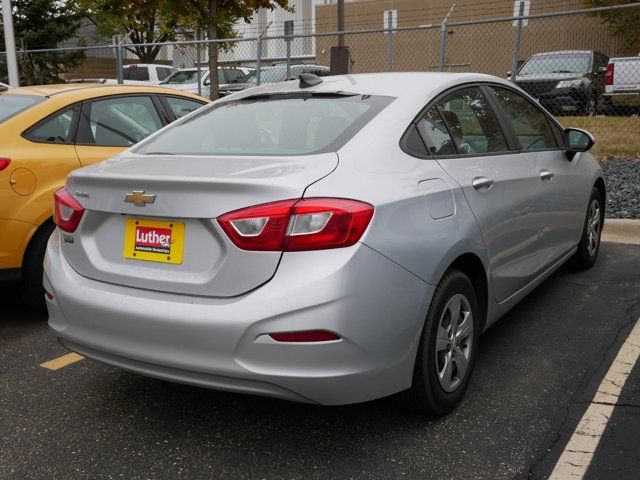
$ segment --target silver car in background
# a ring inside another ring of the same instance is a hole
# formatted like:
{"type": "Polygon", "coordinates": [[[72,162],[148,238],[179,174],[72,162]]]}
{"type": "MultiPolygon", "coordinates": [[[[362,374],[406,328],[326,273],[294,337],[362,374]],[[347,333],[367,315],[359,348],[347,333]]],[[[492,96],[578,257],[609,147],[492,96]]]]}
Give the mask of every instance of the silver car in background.
{"type": "Polygon", "coordinates": [[[190,114],[113,159],[74,171],[56,195],[55,220],[58,227],[49,243],[45,263],[45,285],[50,325],[64,346],[83,355],[140,374],[212,388],[328,405],[360,402],[394,394],[409,408],[431,414],[445,414],[457,404],[468,384],[477,350],[479,335],[566,261],[582,269],[592,266],[597,258],[604,217],[605,191],[603,173],[589,151],[594,139],[585,131],[565,129],[522,90],[499,78],[479,74],[396,73],[325,77],[302,74],[300,81],[261,86],[232,96],[190,114]]]}

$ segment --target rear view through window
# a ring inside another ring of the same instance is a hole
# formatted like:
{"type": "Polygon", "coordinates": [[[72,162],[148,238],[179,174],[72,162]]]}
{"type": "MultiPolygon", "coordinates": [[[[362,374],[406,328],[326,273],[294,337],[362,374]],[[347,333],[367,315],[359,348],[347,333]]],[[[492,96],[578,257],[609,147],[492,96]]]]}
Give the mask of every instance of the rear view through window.
{"type": "Polygon", "coordinates": [[[43,98],[34,96],[22,95],[2,94],[0,97],[0,123],[1,123],[13,116],[27,109],[33,105],[40,102],[43,98]]]}
{"type": "Polygon", "coordinates": [[[174,126],[142,146],[136,152],[140,154],[211,155],[299,155],[335,151],[346,142],[393,99],[387,97],[360,95],[319,95],[298,94],[265,96],[219,103],[174,126]]]}

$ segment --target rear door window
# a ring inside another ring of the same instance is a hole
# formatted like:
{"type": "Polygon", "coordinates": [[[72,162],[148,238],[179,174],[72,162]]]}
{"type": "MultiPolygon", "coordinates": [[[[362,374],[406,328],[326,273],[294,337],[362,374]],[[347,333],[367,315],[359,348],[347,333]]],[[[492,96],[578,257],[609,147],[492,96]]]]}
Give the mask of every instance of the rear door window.
{"type": "Polygon", "coordinates": [[[436,107],[431,107],[418,122],[417,127],[421,134],[426,140],[431,154],[436,156],[449,155],[453,155],[457,153],[456,147],[442,118],[436,107]]]}
{"type": "Polygon", "coordinates": [[[162,127],[162,121],[150,96],[121,96],[85,103],[82,110],[78,136],[78,143],[91,144],[99,146],[130,146],[145,138],[162,127]]]}
{"type": "Polygon", "coordinates": [[[57,143],[74,143],[75,127],[80,108],[78,104],[59,112],[55,113],[29,129],[24,133],[24,137],[32,141],[38,142],[57,143]]]}
{"type": "Polygon", "coordinates": [[[203,106],[203,103],[188,99],[176,97],[167,96],[163,96],[167,103],[167,104],[175,116],[176,119],[180,118],[194,111],[203,106]]]}
{"type": "Polygon", "coordinates": [[[496,152],[504,152],[509,150],[505,137],[495,116],[487,100],[478,87],[471,87],[457,90],[448,95],[436,104],[438,110],[447,127],[449,133],[459,154],[489,153],[496,152]]]}

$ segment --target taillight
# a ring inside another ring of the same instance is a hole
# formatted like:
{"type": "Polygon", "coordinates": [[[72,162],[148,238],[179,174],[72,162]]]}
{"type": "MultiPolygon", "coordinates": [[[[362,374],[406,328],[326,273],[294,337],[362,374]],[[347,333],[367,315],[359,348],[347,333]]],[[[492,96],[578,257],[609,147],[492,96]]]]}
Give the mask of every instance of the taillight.
{"type": "Polygon", "coordinates": [[[614,69],[614,65],[615,64],[611,63],[607,65],[605,75],[605,85],[613,85],[614,69]]]}
{"type": "Polygon", "coordinates": [[[7,158],[0,158],[0,171],[1,171],[7,168],[11,162],[11,159],[7,158]]]}
{"type": "Polygon", "coordinates": [[[275,251],[293,251],[316,250],[345,247],[353,245],[362,237],[373,215],[375,209],[369,204],[354,200],[334,198],[310,198],[299,200],[286,200],[250,207],[225,214],[218,218],[219,224],[235,245],[244,250],[275,251]]]}
{"type": "Polygon", "coordinates": [[[83,206],[67,192],[65,188],[61,188],[54,193],[54,223],[62,230],[69,233],[73,233],[77,228],[84,212],[83,206]]]}

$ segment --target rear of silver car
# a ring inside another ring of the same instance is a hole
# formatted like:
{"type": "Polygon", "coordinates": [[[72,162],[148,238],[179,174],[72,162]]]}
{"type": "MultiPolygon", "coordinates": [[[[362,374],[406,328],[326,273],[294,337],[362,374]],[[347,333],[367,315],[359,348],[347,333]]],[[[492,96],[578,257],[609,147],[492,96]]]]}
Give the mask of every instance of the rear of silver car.
{"type": "Polygon", "coordinates": [[[339,404],[366,401],[409,387],[419,333],[433,287],[358,240],[364,231],[349,239],[358,223],[365,229],[375,209],[366,203],[340,199],[304,199],[306,188],[329,174],[339,165],[336,153],[328,151],[303,156],[199,155],[177,157],[147,150],[145,155],[131,154],[74,172],[58,200],[57,221],[59,226],[49,244],[45,265],[45,289],[48,293],[49,323],[65,346],[86,356],[145,375],[202,386],[324,404],[339,404]],[[345,238],[312,240],[345,217],[352,232],[345,238]],[[283,239],[272,245],[269,234],[284,207],[283,239]]]}

